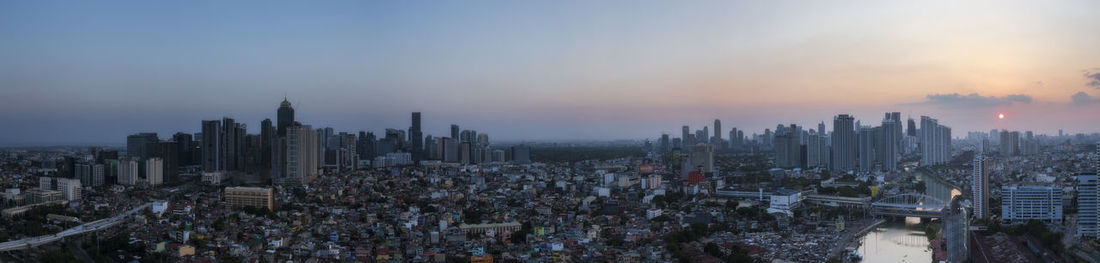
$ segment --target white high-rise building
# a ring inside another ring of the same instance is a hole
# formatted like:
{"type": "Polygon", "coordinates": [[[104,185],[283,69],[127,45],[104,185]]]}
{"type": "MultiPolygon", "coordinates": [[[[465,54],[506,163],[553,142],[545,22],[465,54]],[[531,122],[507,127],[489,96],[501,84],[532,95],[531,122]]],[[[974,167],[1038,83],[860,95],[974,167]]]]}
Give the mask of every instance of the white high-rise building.
{"type": "Polygon", "coordinates": [[[150,158],[145,160],[146,168],[146,174],[145,183],[151,186],[157,186],[163,183],[163,169],[164,161],[160,158],[150,158]]]}
{"type": "Polygon", "coordinates": [[[1031,185],[1010,185],[1001,188],[1002,210],[1002,220],[1012,222],[1024,222],[1030,220],[1037,220],[1057,225],[1060,225],[1062,221],[1062,189],[1058,187],[1031,185]]]}
{"type": "Polygon", "coordinates": [[[921,166],[933,165],[946,163],[950,160],[951,154],[951,132],[950,128],[939,124],[938,120],[925,116],[921,116],[920,141],[920,148],[922,156],[920,163],[921,166]]]}
{"type": "Polygon", "coordinates": [[[138,162],[134,160],[120,160],[119,163],[118,175],[117,180],[117,184],[126,185],[135,185],[139,176],[140,172],[140,167],[138,162]]]}
{"type": "Polygon", "coordinates": [[[292,185],[302,185],[307,184],[311,181],[319,174],[320,160],[318,156],[319,148],[319,135],[317,131],[308,126],[292,126],[287,127],[286,138],[286,148],[285,152],[286,160],[286,175],[278,179],[278,183],[292,185]]]}
{"type": "Polygon", "coordinates": [[[972,164],[973,168],[972,175],[972,184],[971,188],[973,191],[972,195],[973,201],[974,218],[979,219],[983,219],[989,216],[989,209],[988,205],[990,193],[989,184],[989,163],[985,161],[981,153],[980,153],[975,156],[972,164]]]}
{"type": "Polygon", "coordinates": [[[827,168],[829,159],[829,150],[827,145],[825,136],[820,135],[820,132],[815,134],[811,134],[808,139],[806,149],[807,147],[807,167],[810,168],[816,167],[827,168]]]}
{"type": "Polygon", "coordinates": [[[72,201],[81,199],[82,193],[82,185],[79,179],[48,177],[40,177],[39,182],[39,188],[43,190],[49,190],[60,191],[64,200],[72,201]]]}
{"type": "Polygon", "coordinates": [[[1077,176],[1077,188],[1078,216],[1077,231],[1076,235],[1080,237],[1089,237],[1094,238],[1098,237],[1097,221],[1100,210],[1097,205],[1098,197],[1097,195],[1098,177],[1096,173],[1082,173],[1077,176]]]}

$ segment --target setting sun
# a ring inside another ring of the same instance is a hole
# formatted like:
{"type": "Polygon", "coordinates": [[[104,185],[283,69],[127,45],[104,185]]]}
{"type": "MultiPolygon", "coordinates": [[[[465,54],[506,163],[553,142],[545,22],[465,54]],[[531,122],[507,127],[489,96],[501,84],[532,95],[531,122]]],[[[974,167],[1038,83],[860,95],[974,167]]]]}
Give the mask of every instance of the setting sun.
{"type": "Polygon", "coordinates": [[[999,114],[998,115],[998,119],[1003,119],[1005,118],[1005,114],[1001,113],[999,114]]]}

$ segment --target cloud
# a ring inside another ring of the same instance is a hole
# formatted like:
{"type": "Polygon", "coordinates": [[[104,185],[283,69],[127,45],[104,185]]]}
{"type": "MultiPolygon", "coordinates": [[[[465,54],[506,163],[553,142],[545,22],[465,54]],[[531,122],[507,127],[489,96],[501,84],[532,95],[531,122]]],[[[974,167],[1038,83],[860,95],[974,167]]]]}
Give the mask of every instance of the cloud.
{"type": "MultiPolygon", "coordinates": [[[[1095,88],[1100,89],[1100,68],[1094,68],[1090,70],[1086,70],[1083,74],[1087,81],[1087,85],[1095,88]]],[[[1073,95],[1076,97],[1077,94],[1073,95]]]]}
{"type": "Polygon", "coordinates": [[[1094,103],[1100,102],[1100,99],[1094,99],[1092,96],[1082,91],[1078,92],[1071,96],[1072,102],[1073,104],[1078,105],[1086,105],[1094,103]]]}
{"type": "Polygon", "coordinates": [[[1022,94],[1012,94],[1001,97],[989,96],[982,96],[976,93],[964,95],[957,93],[949,94],[931,94],[926,96],[926,100],[912,104],[934,105],[946,108],[980,108],[1002,106],[1006,106],[1015,103],[1030,103],[1034,100],[1031,96],[1022,94]]]}

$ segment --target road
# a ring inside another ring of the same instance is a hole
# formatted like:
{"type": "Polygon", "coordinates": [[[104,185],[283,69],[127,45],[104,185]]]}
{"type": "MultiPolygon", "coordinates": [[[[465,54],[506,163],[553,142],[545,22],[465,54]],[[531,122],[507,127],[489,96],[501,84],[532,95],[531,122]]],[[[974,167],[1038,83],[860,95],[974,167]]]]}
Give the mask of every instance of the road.
{"type": "Polygon", "coordinates": [[[0,243],[0,251],[8,251],[25,249],[39,246],[48,243],[61,240],[67,237],[105,229],[121,222],[127,217],[137,212],[145,209],[153,204],[150,202],[111,217],[94,221],[70,228],[52,235],[45,235],[0,243]]]}

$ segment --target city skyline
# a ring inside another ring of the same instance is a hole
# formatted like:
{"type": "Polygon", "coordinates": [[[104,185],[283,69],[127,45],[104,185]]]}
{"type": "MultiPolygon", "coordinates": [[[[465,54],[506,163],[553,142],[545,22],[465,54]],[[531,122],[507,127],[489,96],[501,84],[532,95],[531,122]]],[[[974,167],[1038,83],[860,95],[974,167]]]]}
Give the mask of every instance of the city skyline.
{"type": "Polygon", "coordinates": [[[424,135],[444,136],[452,123],[491,132],[498,141],[656,138],[685,124],[698,129],[718,119],[749,134],[781,124],[812,125],[846,113],[865,123],[878,123],[881,112],[901,112],[903,120],[928,115],[955,129],[956,135],[992,129],[1029,130],[1043,134],[1100,132],[1100,58],[1099,17],[1090,14],[1100,3],[1084,1],[1054,6],[1023,2],[862,3],[859,7],[806,4],[716,2],[669,7],[654,3],[475,3],[424,5],[415,3],[289,4],[216,3],[103,5],[84,3],[0,3],[0,50],[0,122],[8,123],[0,137],[0,145],[121,144],[126,135],[142,132],[198,132],[200,121],[232,117],[255,131],[262,119],[270,118],[284,94],[295,104],[299,117],[316,126],[351,131],[409,127],[407,112],[424,112],[424,135]]]}

